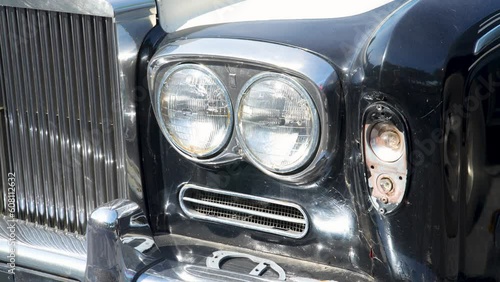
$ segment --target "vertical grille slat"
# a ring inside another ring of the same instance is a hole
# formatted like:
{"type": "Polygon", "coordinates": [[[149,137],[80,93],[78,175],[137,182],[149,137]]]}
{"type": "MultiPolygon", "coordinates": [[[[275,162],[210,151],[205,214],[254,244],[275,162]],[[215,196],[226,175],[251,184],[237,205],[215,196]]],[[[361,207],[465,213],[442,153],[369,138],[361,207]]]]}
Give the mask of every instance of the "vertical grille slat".
{"type": "MultiPolygon", "coordinates": [[[[115,145],[114,132],[110,129],[114,127],[113,120],[113,106],[114,100],[102,99],[104,97],[101,96],[102,105],[101,112],[103,116],[104,155],[105,162],[106,187],[119,187],[121,186],[115,178],[108,176],[117,174],[117,165],[114,161],[114,157],[108,153],[115,150],[115,145]]],[[[112,77],[116,77],[118,74],[116,70],[111,63],[114,53],[112,49],[106,48],[107,45],[114,45],[113,39],[111,39],[114,35],[110,20],[106,19],[102,23],[103,32],[105,40],[101,41],[101,45],[100,47],[103,55],[102,66],[106,73],[109,73],[112,77]]],[[[118,194],[118,189],[111,189],[107,190],[107,200],[108,200],[120,197],[118,194]]],[[[112,92],[116,92],[118,89],[117,82],[109,81],[106,85],[112,92]]],[[[101,93],[102,95],[106,95],[105,93],[101,93]]]]}
{"type": "MultiPolygon", "coordinates": [[[[116,147],[116,153],[117,157],[113,159],[109,156],[109,163],[112,170],[119,176],[111,181],[115,182],[111,187],[126,187],[125,179],[126,180],[124,148],[125,143],[121,130],[110,130],[113,128],[122,128],[120,115],[122,114],[121,108],[120,97],[115,95],[111,97],[111,101],[108,105],[107,113],[108,111],[110,121],[106,132],[110,139],[110,144],[114,144],[116,147]]],[[[106,48],[107,53],[109,72],[112,77],[119,77],[119,73],[117,65],[112,63],[113,58],[117,58],[116,49],[112,48],[106,48]]],[[[116,38],[113,33],[112,22],[110,19],[105,19],[104,22],[105,25],[106,39],[108,45],[117,46],[116,38]]],[[[122,189],[117,189],[112,191],[112,194],[119,198],[127,198],[126,190],[122,189]]],[[[119,84],[118,80],[110,80],[110,84],[109,84],[111,91],[115,93],[119,91],[119,84]]]]}
{"type": "MultiPolygon", "coordinates": [[[[95,134],[100,132],[98,127],[99,119],[98,111],[99,105],[97,98],[98,94],[97,91],[99,83],[99,76],[96,69],[96,65],[91,64],[86,68],[87,76],[88,91],[87,102],[90,106],[88,116],[89,114],[90,131],[92,134],[90,135],[91,147],[93,151],[92,159],[88,161],[92,164],[94,178],[96,187],[105,187],[103,180],[104,178],[102,174],[103,170],[102,161],[102,141],[101,134],[95,134]]],[[[88,16],[84,18],[83,25],[85,46],[84,51],[86,62],[98,62],[96,56],[97,50],[95,47],[95,32],[94,28],[96,24],[95,19],[88,16]]],[[[92,195],[93,203],[101,201],[105,199],[102,195],[103,190],[93,191],[92,195]]]]}
{"type": "MultiPolygon", "coordinates": [[[[105,162],[105,153],[107,150],[105,142],[105,137],[106,133],[102,127],[105,123],[103,119],[102,104],[100,101],[105,101],[104,97],[107,87],[107,82],[104,78],[104,62],[103,53],[104,47],[101,48],[102,44],[105,40],[101,23],[93,19],[93,31],[88,30],[88,33],[93,35],[93,47],[95,51],[95,59],[98,63],[95,67],[95,74],[97,78],[95,82],[95,88],[96,94],[92,98],[97,122],[94,130],[101,133],[98,141],[95,147],[95,168],[98,181],[96,185],[104,187],[113,187],[111,186],[107,186],[106,180],[107,174],[105,162]]],[[[96,196],[97,202],[100,202],[107,198],[113,198],[111,197],[107,197],[106,190],[98,190],[96,196]]]]}
{"type": "MultiPolygon", "coordinates": [[[[8,168],[10,163],[10,155],[8,149],[10,147],[9,145],[6,127],[7,127],[8,121],[7,115],[5,114],[6,102],[5,97],[1,97],[0,102],[0,174],[0,180],[2,184],[5,188],[0,192],[0,213],[9,213],[7,203],[9,188],[8,182],[9,174],[8,168]]],[[[2,79],[0,79],[0,91],[6,87],[2,79]]],[[[0,50],[0,70],[2,69],[3,61],[2,56],[0,50]]],[[[2,9],[0,9],[0,18],[2,15],[2,9]]],[[[0,19],[0,24],[4,24],[3,23],[0,19]]],[[[2,43],[0,40],[0,45],[2,43]]],[[[1,28],[0,32],[2,32],[1,28]]]]}
{"type": "MultiPolygon", "coordinates": [[[[63,53],[63,35],[61,35],[65,26],[62,15],[53,12],[49,30],[51,34],[51,39],[54,44],[53,55],[53,63],[55,67],[55,71],[54,76],[56,84],[56,92],[53,96],[56,100],[58,116],[58,130],[60,142],[61,158],[56,171],[62,172],[63,179],[63,187],[73,187],[72,156],[72,150],[70,138],[69,121],[69,114],[65,106],[68,104],[67,91],[68,84],[63,61],[60,57],[63,53]]],[[[65,213],[66,219],[64,222],[67,229],[72,230],[76,230],[76,207],[73,189],[64,189],[64,205],[62,205],[65,210],[59,211],[65,213]]]]}
{"type": "Polygon", "coordinates": [[[40,200],[37,204],[40,208],[40,214],[39,223],[53,225],[54,215],[54,209],[53,188],[52,179],[49,171],[50,167],[49,144],[47,138],[47,122],[45,113],[46,109],[45,101],[47,82],[45,79],[45,73],[43,67],[43,62],[44,58],[41,54],[42,48],[42,33],[44,29],[41,20],[41,15],[35,11],[29,11],[30,31],[30,36],[32,41],[31,48],[33,67],[33,72],[37,74],[35,78],[35,93],[40,93],[37,95],[35,94],[33,99],[35,106],[34,108],[37,131],[38,143],[35,143],[36,153],[38,161],[36,170],[39,172],[39,197],[36,198],[40,200]]]}
{"type": "MultiPolygon", "coordinates": [[[[31,163],[29,160],[29,137],[26,131],[28,130],[27,116],[26,114],[27,108],[23,105],[24,95],[28,90],[24,90],[20,83],[22,84],[22,64],[26,64],[25,59],[21,54],[28,53],[24,50],[20,50],[23,44],[26,36],[18,30],[19,22],[16,23],[16,17],[22,22],[22,17],[17,15],[15,9],[7,8],[7,16],[9,29],[7,35],[14,35],[7,39],[13,40],[13,46],[7,51],[10,53],[12,60],[13,85],[13,93],[19,94],[12,97],[14,104],[12,108],[18,116],[18,123],[14,123],[12,127],[18,127],[18,133],[19,149],[21,158],[16,162],[15,158],[14,161],[17,164],[16,171],[24,169],[23,173],[18,178],[24,178],[23,184],[18,182],[18,190],[24,190],[25,198],[18,200],[19,209],[22,209],[21,219],[32,219],[35,214],[35,206],[33,192],[34,186],[31,179],[32,178],[31,163]]],[[[15,195],[19,197],[19,192],[15,195]]]]}
{"type": "MultiPolygon", "coordinates": [[[[6,200],[8,191],[8,185],[6,179],[7,167],[3,167],[8,165],[6,164],[2,164],[2,194],[4,195],[2,201],[2,212],[7,212],[7,204],[6,200]]],[[[0,33],[7,34],[6,12],[4,8],[0,6],[0,33]]],[[[7,69],[9,64],[9,60],[6,56],[6,48],[0,48],[0,70],[7,69]]],[[[5,118],[6,126],[10,123],[9,116],[5,114],[5,109],[7,106],[7,100],[4,94],[1,99],[3,110],[3,114],[5,118]]],[[[5,92],[10,92],[11,87],[8,82],[4,82],[4,80],[0,78],[0,93],[5,92]]],[[[8,43],[6,43],[3,37],[0,37],[0,46],[7,46],[8,43]]],[[[2,132],[0,134],[6,134],[2,136],[8,138],[7,133],[7,129],[3,128],[2,132]]],[[[8,77],[10,75],[2,71],[0,74],[2,76],[8,77]]],[[[8,152],[8,144],[1,144],[7,147],[4,147],[4,151],[8,152]]]]}
{"type": "Polygon", "coordinates": [[[72,186],[73,198],[75,206],[75,212],[72,224],[77,227],[81,226],[80,213],[81,215],[83,205],[82,203],[83,189],[81,169],[80,146],[80,137],[77,128],[77,124],[80,118],[78,112],[74,106],[78,102],[74,94],[76,91],[75,81],[72,66],[78,62],[70,60],[74,58],[72,42],[70,38],[73,31],[69,15],[63,14],[61,17],[62,58],[63,74],[67,77],[64,79],[65,83],[65,88],[62,94],[64,96],[66,103],[62,106],[68,108],[66,109],[69,128],[69,136],[68,140],[70,144],[71,152],[70,158],[62,165],[68,165],[71,167],[72,175],[72,186]]]}
{"type": "Polygon", "coordinates": [[[49,51],[51,46],[51,42],[47,32],[48,22],[48,13],[38,13],[38,32],[37,32],[40,51],[37,53],[40,64],[42,91],[43,95],[39,95],[38,108],[38,115],[41,121],[40,128],[40,134],[42,149],[42,155],[44,183],[46,204],[47,224],[51,226],[55,226],[58,219],[56,208],[56,199],[58,195],[58,185],[55,184],[54,177],[51,170],[51,165],[57,157],[54,150],[54,135],[51,131],[50,124],[54,124],[56,113],[52,103],[50,102],[48,93],[53,93],[53,82],[50,75],[54,73],[50,63],[50,55],[49,51]]]}
{"type": "Polygon", "coordinates": [[[29,138],[27,143],[27,149],[26,162],[31,168],[30,180],[32,184],[32,191],[30,203],[31,220],[40,224],[40,216],[43,212],[44,207],[43,192],[40,181],[41,174],[38,170],[40,167],[39,153],[37,149],[38,138],[37,133],[38,128],[35,117],[36,111],[34,104],[34,98],[30,97],[30,93],[37,93],[35,88],[38,81],[38,73],[34,68],[35,64],[33,60],[32,47],[32,39],[34,32],[30,30],[30,27],[28,10],[19,11],[17,17],[20,21],[20,26],[22,26],[22,40],[27,43],[21,42],[23,53],[21,56],[24,61],[21,65],[23,79],[19,82],[26,88],[23,92],[22,99],[23,108],[27,110],[25,113],[27,124],[25,129],[28,133],[29,138]],[[29,79],[32,75],[32,80],[29,79]]]}
{"type": "MultiPolygon", "coordinates": [[[[49,168],[61,162],[59,146],[58,122],[57,118],[59,113],[57,109],[57,101],[54,95],[47,95],[47,93],[59,93],[58,84],[53,77],[57,72],[54,63],[54,55],[51,50],[57,49],[57,42],[52,39],[53,35],[48,28],[42,28],[40,31],[42,46],[42,53],[44,79],[46,88],[43,90],[46,94],[44,97],[46,107],[47,123],[47,134],[49,142],[50,159],[46,163],[49,168]]],[[[56,170],[52,169],[48,169],[48,173],[52,179],[53,203],[53,222],[48,223],[60,228],[64,227],[63,222],[65,222],[64,203],[64,199],[62,185],[62,174],[56,170]]],[[[42,22],[39,26],[50,27],[52,18],[54,17],[52,13],[46,14],[42,13],[42,22]]]]}
{"type": "Polygon", "coordinates": [[[71,19],[71,33],[72,33],[74,61],[71,65],[74,67],[75,81],[76,82],[75,93],[76,94],[73,98],[75,102],[72,106],[73,111],[78,113],[79,119],[74,124],[74,130],[78,132],[80,139],[78,159],[80,168],[79,171],[79,177],[83,180],[77,190],[78,221],[82,227],[86,224],[86,216],[89,205],[93,205],[90,195],[90,190],[93,185],[90,166],[88,160],[88,156],[90,148],[87,134],[90,130],[88,124],[87,104],[85,98],[88,92],[87,86],[85,82],[87,79],[85,69],[85,61],[83,57],[82,39],[82,16],[73,16],[71,19]]]}
{"type": "MultiPolygon", "coordinates": [[[[17,218],[73,232],[85,233],[88,214],[97,206],[116,198],[129,196],[125,182],[124,140],[121,131],[121,117],[114,22],[109,18],[0,6],[0,104],[0,112],[4,109],[6,125],[4,129],[0,123],[0,139],[9,141],[10,147],[0,141],[0,149],[9,152],[9,161],[0,160],[1,172],[12,171],[17,174],[17,218]]],[[[1,206],[5,214],[5,199],[7,186],[4,182],[0,196],[1,206]]]]}

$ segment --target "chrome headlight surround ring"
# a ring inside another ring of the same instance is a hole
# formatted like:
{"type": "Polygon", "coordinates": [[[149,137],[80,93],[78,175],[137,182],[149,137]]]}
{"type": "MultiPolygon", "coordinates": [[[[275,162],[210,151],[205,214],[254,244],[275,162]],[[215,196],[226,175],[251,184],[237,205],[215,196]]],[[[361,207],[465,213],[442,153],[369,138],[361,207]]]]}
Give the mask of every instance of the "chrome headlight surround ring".
{"type": "Polygon", "coordinates": [[[235,117],[236,121],[236,128],[239,144],[243,149],[244,154],[247,155],[247,159],[255,166],[262,170],[266,170],[278,174],[293,174],[294,171],[298,171],[306,165],[312,158],[317,149],[321,134],[320,122],[318,113],[316,106],[307,90],[291,76],[283,74],[271,72],[263,72],[253,77],[241,88],[235,108],[237,113],[235,117]],[[312,132],[313,137],[311,141],[311,145],[303,156],[299,159],[297,164],[281,169],[275,169],[268,166],[257,160],[258,157],[254,155],[244,140],[245,139],[240,118],[240,108],[243,98],[252,87],[252,86],[267,78],[281,82],[291,87],[306,101],[308,106],[311,111],[312,119],[312,132]]]}
{"type": "MultiPolygon", "coordinates": [[[[164,69],[182,63],[197,63],[206,65],[231,63],[240,66],[264,68],[266,72],[280,73],[291,77],[305,88],[314,104],[319,118],[319,128],[320,134],[317,147],[308,162],[298,170],[285,174],[280,174],[261,167],[257,167],[265,174],[283,182],[296,185],[301,185],[300,188],[309,188],[308,184],[325,176],[327,172],[335,168],[332,164],[339,151],[344,149],[339,147],[342,119],[343,97],[339,78],[333,64],[325,58],[303,49],[272,43],[240,39],[214,38],[180,39],[176,41],[166,38],[148,64],[149,89],[156,89],[155,84],[159,84],[158,79],[164,69]]],[[[212,166],[217,166],[243,159],[250,161],[249,157],[245,155],[233,127],[233,133],[228,143],[219,153],[208,159],[198,159],[183,155],[190,160],[203,165],[212,166]]],[[[240,87],[236,92],[231,95],[233,105],[237,103],[240,87]]],[[[222,79],[229,91],[227,80],[222,79]]]]}
{"type": "Polygon", "coordinates": [[[233,106],[228,92],[225,86],[216,74],[214,73],[208,68],[200,64],[190,63],[182,63],[170,67],[162,76],[159,85],[159,87],[155,88],[154,94],[155,102],[154,110],[158,123],[163,134],[174,148],[186,157],[197,159],[208,159],[221,151],[228,143],[233,131],[234,123],[234,115],[233,106]],[[226,101],[229,112],[229,123],[223,139],[217,146],[208,152],[202,155],[196,156],[191,152],[178,145],[178,143],[169,131],[162,116],[162,111],[161,109],[162,105],[161,100],[162,96],[161,92],[164,85],[171,76],[177,72],[186,69],[190,69],[199,71],[211,78],[215,83],[223,92],[223,96],[226,101]]]}

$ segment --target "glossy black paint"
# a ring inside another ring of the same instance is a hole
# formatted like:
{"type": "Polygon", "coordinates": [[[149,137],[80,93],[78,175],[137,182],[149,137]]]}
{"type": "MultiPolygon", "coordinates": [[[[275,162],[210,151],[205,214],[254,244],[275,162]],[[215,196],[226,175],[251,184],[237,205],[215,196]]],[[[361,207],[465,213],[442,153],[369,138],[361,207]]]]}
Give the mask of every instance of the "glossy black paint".
{"type": "Polygon", "coordinates": [[[156,156],[161,151],[160,142],[163,137],[153,112],[151,105],[147,76],[147,66],[151,58],[166,34],[159,24],[146,35],[138,55],[137,84],[136,98],[137,108],[137,118],[140,148],[141,160],[142,181],[145,188],[143,192],[150,223],[154,233],[160,232],[165,225],[165,218],[156,212],[149,211],[157,211],[162,209],[159,202],[155,201],[156,197],[156,193],[161,193],[161,190],[154,187],[163,187],[163,175],[161,159],[156,156]]]}
{"type": "MultiPolygon", "coordinates": [[[[494,232],[489,232],[482,218],[492,217],[493,231],[497,223],[494,211],[500,208],[499,181],[491,167],[500,164],[494,140],[498,140],[494,123],[488,124],[488,114],[479,114],[497,106],[492,100],[482,101],[480,110],[464,106],[471,93],[477,93],[480,78],[496,72],[486,60],[500,60],[500,53],[494,52],[485,58],[472,69],[468,69],[484,52],[475,57],[472,53],[481,23],[500,10],[500,1],[479,1],[425,0],[405,2],[398,1],[363,15],[339,19],[235,23],[201,27],[167,35],[164,43],[182,38],[223,37],[265,41],[294,46],[322,55],[335,65],[341,78],[340,88],[345,101],[338,153],[330,173],[323,179],[301,187],[283,183],[265,175],[249,164],[241,162],[217,168],[202,167],[186,160],[170,147],[159,131],[147,99],[140,103],[138,118],[140,125],[145,186],[151,220],[156,232],[178,234],[301,259],[363,272],[382,280],[434,280],[479,277],[500,278],[499,251],[494,246],[494,232]],[[305,238],[298,240],[187,219],[180,210],[177,200],[178,188],[184,182],[295,202],[302,206],[310,216],[311,230],[305,238]],[[408,124],[410,144],[410,176],[404,203],[395,214],[383,216],[370,206],[361,149],[362,117],[366,109],[376,101],[384,101],[400,112],[408,124]],[[477,177],[471,181],[466,168],[471,162],[477,177]]],[[[142,54],[139,81],[144,81],[145,71],[143,67],[156,44],[147,43],[142,54]]],[[[489,91],[490,98],[496,96],[497,91],[489,91]]]]}

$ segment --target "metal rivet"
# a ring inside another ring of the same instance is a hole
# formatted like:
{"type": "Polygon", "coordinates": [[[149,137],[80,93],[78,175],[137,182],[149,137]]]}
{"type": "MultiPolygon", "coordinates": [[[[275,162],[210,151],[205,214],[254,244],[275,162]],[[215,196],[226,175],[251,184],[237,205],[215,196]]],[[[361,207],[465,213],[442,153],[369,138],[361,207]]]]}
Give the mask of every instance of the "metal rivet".
{"type": "Polygon", "coordinates": [[[383,197],[382,200],[383,203],[386,204],[389,202],[388,198],[387,197],[383,197]]]}
{"type": "Polygon", "coordinates": [[[386,212],[387,211],[383,208],[380,208],[379,211],[381,214],[385,214],[386,212]]]}

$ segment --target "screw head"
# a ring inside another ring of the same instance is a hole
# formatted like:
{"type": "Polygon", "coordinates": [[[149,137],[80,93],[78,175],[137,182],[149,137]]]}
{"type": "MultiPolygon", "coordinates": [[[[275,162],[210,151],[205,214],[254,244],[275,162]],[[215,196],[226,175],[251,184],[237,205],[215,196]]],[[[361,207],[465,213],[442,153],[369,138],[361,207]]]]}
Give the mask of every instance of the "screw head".
{"type": "Polygon", "coordinates": [[[386,212],[387,211],[383,208],[380,208],[379,211],[381,214],[385,214],[386,212]]]}
{"type": "Polygon", "coordinates": [[[382,177],[379,182],[379,185],[383,192],[387,194],[392,192],[394,189],[394,185],[391,179],[387,177],[382,177]]]}
{"type": "Polygon", "coordinates": [[[387,197],[383,197],[382,200],[383,203],[386,204],[387,204],[389,200],[388,199],[387,197]]]}

